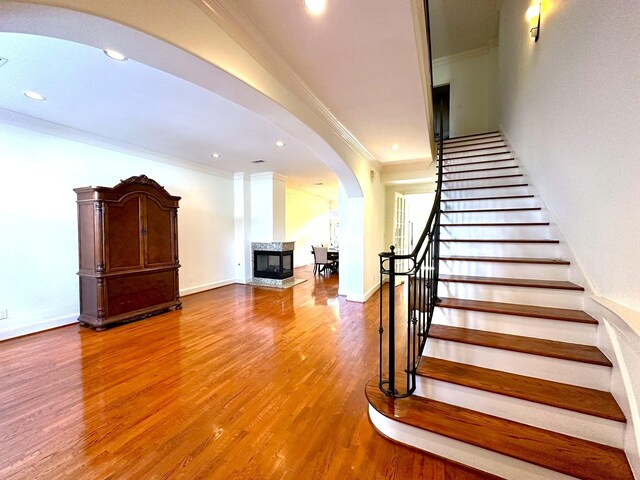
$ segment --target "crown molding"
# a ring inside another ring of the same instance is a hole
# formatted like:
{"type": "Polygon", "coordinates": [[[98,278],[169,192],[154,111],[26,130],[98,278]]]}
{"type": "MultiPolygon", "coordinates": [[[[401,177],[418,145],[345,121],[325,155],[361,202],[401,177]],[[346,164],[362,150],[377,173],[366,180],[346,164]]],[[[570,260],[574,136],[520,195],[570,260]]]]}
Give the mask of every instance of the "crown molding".
{"type": "Polygon", "coordinates": [[[326,105],[315,95],[311,89],[284,59],[275,51],[253,23],[236,7],[229,2],[224,2],[220,0],[191,0],[194,4],[236,41],[240,46],[264,68],[288,88],[303,99],[309,108],[316,114],[353,150],[363,158],[372,162],[375,158],[353,134],[337,119],[326,105]]]}
{"type": "Polygon", "coordinates": [[[434,68],[451,63],[457,61],[484,55],[488,53],[490,49],[497,48],[498,44],[498,39],[493,39],[488,41],[486,45],[484,46],[450,55],[443,56],[438,58],[435,58],[432,63],[434,68]]]}

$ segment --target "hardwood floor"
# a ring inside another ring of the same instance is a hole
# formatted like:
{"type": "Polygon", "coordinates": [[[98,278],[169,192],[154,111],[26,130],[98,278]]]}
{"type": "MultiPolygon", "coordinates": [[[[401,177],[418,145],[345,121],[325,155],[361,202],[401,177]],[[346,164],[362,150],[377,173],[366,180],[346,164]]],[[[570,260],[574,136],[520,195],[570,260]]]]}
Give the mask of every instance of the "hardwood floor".
{"type": "Polygon", "coordinates": [[[228,479],[478,479],[491,477],[383,439],[369,424],[364,386],[378,371],[378,295],[366,304],[348,302],[337,294],[337,276],[313,276],[310,268],[296,269],[296,275],[310,280],[287,290],[234,285],[183,298],[184,309],[98,333],[74,325],[0,343],[0,479],[168,479],[173,478],[228,479]]]}

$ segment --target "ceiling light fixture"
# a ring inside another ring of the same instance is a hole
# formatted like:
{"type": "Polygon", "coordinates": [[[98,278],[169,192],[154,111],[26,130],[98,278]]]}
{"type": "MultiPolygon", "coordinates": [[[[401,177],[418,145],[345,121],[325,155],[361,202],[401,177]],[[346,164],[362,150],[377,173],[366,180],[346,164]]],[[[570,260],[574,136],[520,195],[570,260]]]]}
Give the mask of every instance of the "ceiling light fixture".
{"type": "Polygon", "coordinates": [[[217,153],[213,153],[211,156],[214,158],[219,158],[220,156],[221,155],[217,153]]]}
{"type": "Polygon", "coordinates": [[[24,94],[26,97],[33,100],[42,101],[46,100],[46,98],[42,95],[36,92],[32,91],[25,91],[24,94]]]}
{"type": "Polygon", "coordinates": [[[278,147],[284,147],[286,145],[284,141],[280,140],[276,141],[275,145],[278,147]]]}
{"type": "Polygon", "coordinates": [[[327,4],[327,0],[304,0],[305,7],[310,13],[314,15],[318,15],[322,13],[325,9],[327,4]]]}
{"type": "Polygon", "coordinates": [[[106,49],[102,51],[109,57],[114,60],[120,61],[124,61],[128,60],[128,57],[117,51],[109,49],[106,49]]]}
{"type": "Polygon", "coordinates": [[[400,146],[397,144],[393,144],[391,147],[392,150],[396,151],[400,149],[400,146]]]}

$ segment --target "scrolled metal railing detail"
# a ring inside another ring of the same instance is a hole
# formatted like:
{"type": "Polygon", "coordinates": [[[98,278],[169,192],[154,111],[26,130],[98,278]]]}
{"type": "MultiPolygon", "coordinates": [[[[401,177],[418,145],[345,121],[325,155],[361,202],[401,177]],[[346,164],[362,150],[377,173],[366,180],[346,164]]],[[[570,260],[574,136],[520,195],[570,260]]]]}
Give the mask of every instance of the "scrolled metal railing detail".
{"type": "MultiPolygon", "coordinates": [[[[379,253],[380,269],[380,323],[378,331],[380,336],[380,365],[379,389],[388,396],[399,398],[407,397],[416,390],[416,372],[427,338],[438,296],[440,221],[440,205],[442,186],[443,136],[440,135],[437,161],[437,188],[433,206],[424,230],[411,253],[403,255],[395,255],[395,247],[391,246],[389,252],[379,253]],[[397,302],[396,286],[399,282],[403,278],[405,287],[403,292],[406,297],[397,302]],[[406,329],[406,340],[397,341],[398,327],[406,329]],[[388,288],[383,288],[387,281],[388,288]]],[[[439,132],[443,131],[443,118],[442,112],[439,117],[440,127],[439,132]]]]}

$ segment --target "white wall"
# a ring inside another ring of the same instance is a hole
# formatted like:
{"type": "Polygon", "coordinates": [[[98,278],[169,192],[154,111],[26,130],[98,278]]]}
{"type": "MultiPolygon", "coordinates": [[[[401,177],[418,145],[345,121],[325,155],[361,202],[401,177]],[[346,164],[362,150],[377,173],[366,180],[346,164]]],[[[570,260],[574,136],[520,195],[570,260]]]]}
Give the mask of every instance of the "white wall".
{"type": "Polygon", "coordinates": [[[92,185],[111,186],[130,176],[144,174],[159,182],[173,195],[182,196],[178,213],[179,228],[180,285],[182,294],[191,293],[232,282],[235,275],[233,255],[228,254],[234,243],[233,198],[233,180],[76,142],[0,123],[0,143],[2,150],[0,163],[0,309],[8,309],[9,319],[0,321],[0,339],[74,321],[79,312],[76,198],[73,188],[92,185]]]}
{"type": "Polygon", "coordinates": [[[299,266],[313,264],[313,257],[311,250],[311,245],[328,245],[330,240],[330,223],[331,203],[329,199],[292,189],[286,189],[286,232],[285,237],[286,241],[295,241],[294,266],[299,266]]]}
{"type": "Polygon", "coordinates": [[[528,0],[501,2],[499,56],[501,103],[501,126],[524,167],[559,225],[596,293],[635,310],[640,310],[640,255],[638,251],[640,239],[640,147],[638,140],[640,129],[640,56],[637,51],[640,40],[640,3],[636,1],[563,0],[544,0],[539,41],[535,43],[529,36],[525,12],[529,4],[528,0]]]}
{"type": "Polygon", "coordinates": [[[493,131],[497,129],[497,105],[498,63],[497,46],[492,43],[488,46],[433,60],[433,78],[435,86],[450,84],[450,137],[459,136],[488,131],[493,131]]]}

